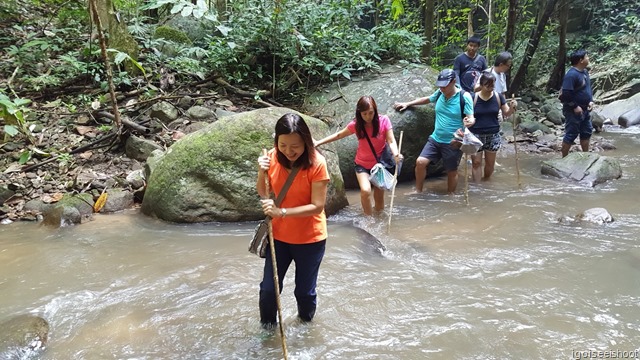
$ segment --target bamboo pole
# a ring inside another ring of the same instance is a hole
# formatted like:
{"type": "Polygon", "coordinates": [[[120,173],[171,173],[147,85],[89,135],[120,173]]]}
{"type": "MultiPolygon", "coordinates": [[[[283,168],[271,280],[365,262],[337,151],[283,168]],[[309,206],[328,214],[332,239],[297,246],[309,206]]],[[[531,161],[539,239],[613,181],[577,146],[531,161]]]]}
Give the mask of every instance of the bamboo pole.
{"type": "MultiPolygon", "coordinates": [[[[396,180],[396,184],[393,186],[391,195],[389,212],[389,216],[387,228],[387,233],[389,233],[391,224],[393,208],[393,203],[395,194],[395,190],[397,185],[397,180],[399,164],[396,163],[396,165],[394,173],[394,179],[396,180]]],[[[401,154],[401,150],[403,138],[403,131],[401,131],[400,136],[398,148],[398,154],[401,154]]]]}
{"type": "MultiPolygon", "coordinates": [[[[288,352],[287,348],[282,315],[282,310],[280,297],[280,293],[278,271],[276,258],[272,224],[271,220],[269,220],[268,225],[269,243],[270,247],[271,259],[273,271],[273,277],[275,289],[276,302],[279,321],[279,326],[284,359],[288,360],[288,352]]],[[[270,187],[268,174],[265,173],[265,183],[267,198],[269,198],[270,191],[270,187]]],[[[267,156],[267,150],[263,148],[263,156],[267,156]]]]}

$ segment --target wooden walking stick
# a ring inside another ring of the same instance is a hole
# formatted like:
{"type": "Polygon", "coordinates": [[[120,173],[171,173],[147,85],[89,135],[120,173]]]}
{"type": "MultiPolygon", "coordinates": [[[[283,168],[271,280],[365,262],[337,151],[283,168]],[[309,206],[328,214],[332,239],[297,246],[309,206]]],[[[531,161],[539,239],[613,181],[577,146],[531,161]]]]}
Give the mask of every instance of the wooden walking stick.
{"type": "MultiPolygon", "coordinates": [[[[390,231],[391,222],[392,216],[393,206],[393,202],[395,194],[395,191],[397,184],[398,169],[400,165],[401,164],[396,164],[395,170],[394,173],[394,179],[396,180],[396,184],[393,186],[391,196],[390,203],[389,216],[387,230],[387,235],[390,231]]],[[[403,131],[401,131],[400,136],[398,147],[398,154],[401,154],[401,150],[403,137],[403,131]]]]}
{"type": "Polygon", "coordinates": [[[468,169],[469,163],[468,158],[468,154],[465,153],[465,166],[464,170],[465,184],[465,191],[464,193],[466,205],[469,205],[469,200],[468,189],[469,185],[468,176],[468,169]]]}
{"type": "MultiPolygon", "coordinates": [[[[515,110],[512,116],[513,129],[514,145],[515,159],[516,173],[517,179],[518,189],[521,189],[520,171],[519,168],[519,160],[517,148],[517,142],[516,129],[517,123],[516,118],[516,114],[515,110]]],[[[512,100],[515,100],[515,97],[513,93],[512,96],[512,100]]]]}
{"type": "MultiPolygon", "coordinates": [[[[273,275],[278,316],[279,320],[279,326],[284,359],[287,360],[288,358],[288,353],[283,323],[282,312],[280,297],[280,293],[278,271],[276,258],[274,241],[272,225],[271,218],[268,222],[268,230],[270,250],[272,263],[273,275]]],[[[267,173],[265,173],[265,183],[267,198],[269,198],[270,190],[269,178],[267,173]]],[[[267,156],[267,150],[263,148],[263,156],[267,156]]]]}

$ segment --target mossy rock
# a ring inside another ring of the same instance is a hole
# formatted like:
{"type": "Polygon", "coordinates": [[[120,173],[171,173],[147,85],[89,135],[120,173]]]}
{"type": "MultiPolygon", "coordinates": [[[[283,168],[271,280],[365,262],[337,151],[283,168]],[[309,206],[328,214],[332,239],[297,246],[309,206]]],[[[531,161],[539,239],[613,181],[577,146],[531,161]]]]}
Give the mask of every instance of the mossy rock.
{"type": "Polygon", "coordinates": [[[186,33],[180,30],[165,25],[157,28],[154,34],[155,38],[160,38],[171,41],[178,44],[191,45],[192,43],[191,39],[187,35],[186,33]]]}
{"type": "MultiPolygon", "coordinates": [[[[219,221],[250,221],[264,218],[256,191],[257,165],[256,161],[262,150],[273,148],[273,134],[276,121],[284,114],[295,111],[285,108],[272,107],[238,114],[222,118],[208,126],[184,137],[174,144],[157,163],[149,178],[142,205],[143,213],[171,222],[184,223],[219,221]]],[[[328,191],[325,211],[330,215],[347,205],[344,184],[339,168],[337,155],[324,151],[331,179],[328,191]]],[[[301,114],[316,139],[329,135],[329,130],[323,121],[301,114]]]]}

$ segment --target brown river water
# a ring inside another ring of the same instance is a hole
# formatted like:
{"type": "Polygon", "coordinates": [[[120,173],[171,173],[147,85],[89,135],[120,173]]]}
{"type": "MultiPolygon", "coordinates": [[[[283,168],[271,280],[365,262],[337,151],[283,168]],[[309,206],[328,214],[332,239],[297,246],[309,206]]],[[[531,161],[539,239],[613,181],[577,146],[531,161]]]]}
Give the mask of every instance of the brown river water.
{"type": "MultiPolygon", "coordinates": [[[[640,129],[611,129],[602,136],[613,140],[618,148],[605,154],[620,159],[624,178],[593,188],[540,176],[540,160],[560,154],[520,155],[522,190],[517,189],[514,157],[501,157],[492,182],[469,185],[469,205],[465,204],[462,179],[457,196],[444,195],[445,179],[428,180],[424,195],[406,196],[413,184],[399,184],[394,201],[393,222],[387,234],[386,220],[373,224],[360,220],[359,192],[349,191],[350,206],[329,219],[329,236],[326,255],[320,271],[318,313],[310,325],[297,322],[291,270],[285,281],[282,304],[289,359],[585,359],[588,351],[634,352],[640,345],[640,129]],[[606,225],[557,223],[559,216],[571,216],[592,207],[605,207],[617,221],[606,225]],[[363,227],[387,247],[380,253],[363,227]]],[[[261,330],[258,319],[258,287],[264,262],[246,251],[255,223],[168,224],[131,211],[119,215],[96,215],[95,220],[80,226],[55,229],[27,222],[0,226],[0,321],[22,313],[43,316],[50,324],[49,344],[37,359],[283,359],[280,335],[261,330]]]]}

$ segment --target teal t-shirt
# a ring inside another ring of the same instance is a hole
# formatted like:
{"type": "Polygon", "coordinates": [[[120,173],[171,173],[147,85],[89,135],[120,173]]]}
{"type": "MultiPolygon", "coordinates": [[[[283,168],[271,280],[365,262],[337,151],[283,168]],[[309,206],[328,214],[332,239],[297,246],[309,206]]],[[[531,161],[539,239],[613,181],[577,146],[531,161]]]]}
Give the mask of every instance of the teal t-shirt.
{"type": "MultiPolygon", "coordinates": [[[[440,94],[436,102],[436,98],[441,91],[437,89],[429,98],[430,102],[435,104],[435,125],[434,130],[431,136],[436,142],[443,143],[449,143],[453,138],[454,133],[457,129],[464,128],[464,126],[460,112],[460,97],[461,91],[456,92],[451,98],[445,99],[444,94],[440,94]]],[[[473,101],[469,92],[465,92],[464,95],[465,96],[464,113],[468,115],[473,114],[473,101]]]]}

